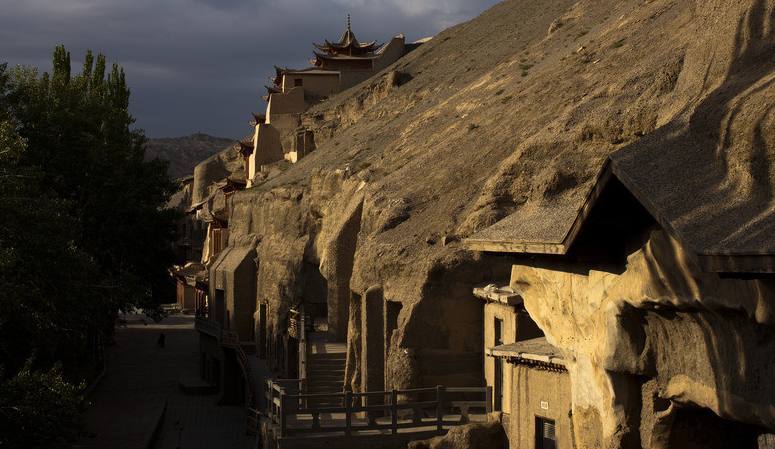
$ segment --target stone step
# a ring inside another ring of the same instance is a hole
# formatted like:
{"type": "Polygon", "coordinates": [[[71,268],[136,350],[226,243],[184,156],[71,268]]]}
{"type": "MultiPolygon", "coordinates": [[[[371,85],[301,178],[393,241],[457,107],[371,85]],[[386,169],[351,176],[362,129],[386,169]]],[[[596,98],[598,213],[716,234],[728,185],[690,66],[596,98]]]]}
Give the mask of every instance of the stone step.
{"type": "Polygon", "coordinates": [[[318,356],[316,357],[308,357],[308,361],[315,363],[315,362],[320,363],[342,363],[342,364],[346,363],[346,357],[339,358],[337,357],[318,356]]]}
{"type": "Polygon", "coordinates": [[[307,364],[307,372],[311,372],[340,371],[345,371],[346,367],[343,365],[325,365],[307,364]]]}
{"type": "Polygon", "coordinates": [[[307,379],[308,383],[313,383],[322,381],[327,382],[335,381],[342,382],[344,377],[343,373],[333,373],[327,374],[308,375],[307,379]]]}
{"type": "MultiPolygon", "coordinates": [[[[341,387],[337,388],[322,388],[318,390],[307,390],[307,394],[340,394],[344,391],[344,387],[341,387]]],[[[341,398],[336,400],[341,401],[341,398]]],[[[333,398],[330,400],[334,400],[333,398]]],[[[311,398],[314,399],[316,398],[311,398]]]]}
{"type": "Polygon", "coordinates": [[[307,369],[308,377],[310,377],[310,374],[319,374],[323,375],[332,374],[340,374],[344,375],[345,371],[344,367],[337,368],[315,367],[308,367],[307,369]]]}
{"type": "Polygon", "coordinates": [[[343,358],[347,358],[347,351],[327,351],[329,350],[324,351],[310,350],[309,355],[311,357],[325,357],[338,358],[336,359],[343,358]]]}
{"type": "Polygon", "coordinates": [[[308,378],[318,374],[323,375],[344,375],[346,369],[332,369],[334,368],[326,369],[321,369],[319,368],[315,369],[311,369],[307,368],[307,376],[308,378]]]}
{"type": "Polygon", "coordinates": [[[307,360],[307,367],[333,367],[344,368],[346,365],[345,361],[325,360],[307,360]]]}
{"type": "Polygon", "coordinates": [[[310,355],[314,357],[324,357],[328,356],[335,357],[346,357],[347,353],[346,350],[338,351],[332,351],[328,350],[322,351],[310,351],[310,355]]]}
{"type": "Polygon", "coordinates": [[[327,384],[334,383],[344,383],[344,376],[331,376],[327,377],[307,377],[307,385],[327,384]]]}
{"type": "Polygon", "coordinates": [[[345,365],[346,363],[346,359],[324,358],[308,358],[307,361],[310,364],[334,364],[345,365]]]}
{"type": "Polygon", "coordinates": [[[333,383],[331,384],[321,384],[311,385],[307,386],[306,391],[310,393],[315,392],[323,392],[327,393],[332,392],[339,392],[343,391],[344,386],[343,382],[338,384],[333,383]]]}
{"type": "Polygon", "coordinates": [[[344,384],[343,382],[331,382],[327,383],[321,383],[309,384],[307,387],[307,391],[315,390],[338,391],[342,391],[344,384]]]}

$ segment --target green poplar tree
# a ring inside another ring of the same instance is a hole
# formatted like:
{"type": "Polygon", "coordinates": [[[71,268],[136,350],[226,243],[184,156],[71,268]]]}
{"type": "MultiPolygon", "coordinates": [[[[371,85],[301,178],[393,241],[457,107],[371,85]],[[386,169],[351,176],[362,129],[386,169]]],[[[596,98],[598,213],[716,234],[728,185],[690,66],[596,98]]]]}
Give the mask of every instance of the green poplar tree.
{"type": "MultiPolygon", "coordinates": [[[[167,269],[174,259],[172,248],[177,213],[164,207],[177,186],[167,175],[165,162],[144,160],[144,134],[131,128],[135,120],[129,112],[130,91],[122,68],[114,64],[108,74],[105,55],[87,53],[80,73],[72,74],[70,53],[61,45],[55,48],[51,73],[41,73],[35,68],[0,66],[0,401],[11,399],[28,407],[44,392],[34,390],[47,378],[77,383],[90,376],[89,369],[94,367],[96,342],[110,338],[118,311],[135,306],[151,309],[159,303],[173,300],[167,269]],[[59,363],[63,371],[49,371],[59,363]]],[[[49,437],[21,434],[12,442],[0,436],[0,447],[40,447],[49,437]]],[[[53,409],[26,410],[27,416],[34,415],[53,426],[45,435],[57,435],[56,427],[66,422],[52,415],[53,409]]],[[[19,407],[0,407],[0,420],[24,420],[19,407]]]]}

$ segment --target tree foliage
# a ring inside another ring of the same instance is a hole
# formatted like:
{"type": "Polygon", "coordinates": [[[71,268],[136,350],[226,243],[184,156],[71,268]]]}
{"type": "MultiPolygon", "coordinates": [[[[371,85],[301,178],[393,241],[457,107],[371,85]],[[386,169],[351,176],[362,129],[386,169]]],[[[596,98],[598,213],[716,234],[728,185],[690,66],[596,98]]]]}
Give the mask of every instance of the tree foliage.
{"type": "Polygon", "coordinates": [[[0,447],[7,449],[28,449],[58,446],[76,439],[80,426],[79,406],[81,401],[80,394],[83,385],[75,385],[65,380],[58,365],[46,371],[34,370],[30,359],[16,375],[0,383],[0,447]]]}
{"type": "Polygon", "coordinates": [[[150,307],[160,302],[169,282],[167,267],[172,263],[176,213],[164,206],[177,185],[166,174],[166,164],[158,160],[144,161],[144,135],[130,126],[135,122],[129,111],[130,93],[123,70],[115,63],[108,72],[105,57],[87,52],[80,74],[71,74],[70,55],[62,45],[54,50],[52,73],[39,73],[36,68],[0,66],[0,362],[6,381],[24,373],[26,377],[19,381],[31,386],[45,374],[35,372],[61,362],[65,378],[78,381],[89,374],[98,340],[112,332],[118,310],[135,306],[150,307]],[[34,353],[35,364],[25,363],[34,353]]]}

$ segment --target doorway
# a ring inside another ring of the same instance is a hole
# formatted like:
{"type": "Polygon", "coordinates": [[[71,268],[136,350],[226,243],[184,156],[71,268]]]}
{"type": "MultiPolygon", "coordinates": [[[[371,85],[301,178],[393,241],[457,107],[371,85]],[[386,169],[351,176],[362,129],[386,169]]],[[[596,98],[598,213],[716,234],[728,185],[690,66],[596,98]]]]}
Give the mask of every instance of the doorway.
{"type": "MultiPolygon", "coordinates": [[[[500,357],[495,357],[494,363],[493,409],[495,411],[502,411],[503,407],[503,394],[504,360],[500,357]]],[[[494,324],[494,346],[499,346],[503,344],[503,320],[495,317],[494,324]]]]}

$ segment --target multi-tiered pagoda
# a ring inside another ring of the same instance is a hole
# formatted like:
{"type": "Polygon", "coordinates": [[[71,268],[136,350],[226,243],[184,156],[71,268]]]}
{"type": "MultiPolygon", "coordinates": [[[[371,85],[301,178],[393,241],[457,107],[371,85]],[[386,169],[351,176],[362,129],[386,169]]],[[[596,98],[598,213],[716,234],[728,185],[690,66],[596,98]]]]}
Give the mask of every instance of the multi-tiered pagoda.
{"type": "Polygon", "coordinates": [[[373,57],[375,53],[381,46],[375,40],[368,43],[360,43],[353,32],[351,26],[351,19],[348,14],[347,23],[347,28],[343,33],[339,41],[335,44],[325,39],[324,44],[312,44],[322,53],[314,52],[318,58],[343,57],[373,57]]]}
{"type": "Polygon", "coordinates": [[[317,51],[314,51],[315,59],[311,60],[314,66],[324,70],[373,70],[374,66],[373,61],[379,57],[379,54],[383,46],[375,41],[364,43],[359,42],[352,29],[350,16],[348,14],[347,23],[347,28],[342,34],[338,42],[332,42],[326,39],[323,44],[313,44],[317,51]]]}

